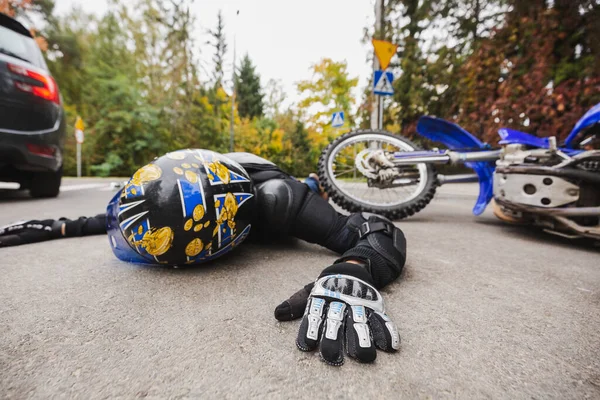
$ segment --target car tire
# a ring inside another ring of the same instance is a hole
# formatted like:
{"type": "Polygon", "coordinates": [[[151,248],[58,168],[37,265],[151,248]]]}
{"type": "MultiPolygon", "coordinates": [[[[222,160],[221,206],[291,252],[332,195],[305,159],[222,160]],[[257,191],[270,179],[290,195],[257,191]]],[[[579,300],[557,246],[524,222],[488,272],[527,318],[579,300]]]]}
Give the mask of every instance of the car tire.
{"type": "Polygon", "coordinates": [[[31,181],[30,192],[31,196],[37,198],[50,198],[58,196],[62,178],[63,171],[62,166],[56,171],[35,173],[31,181]]]}

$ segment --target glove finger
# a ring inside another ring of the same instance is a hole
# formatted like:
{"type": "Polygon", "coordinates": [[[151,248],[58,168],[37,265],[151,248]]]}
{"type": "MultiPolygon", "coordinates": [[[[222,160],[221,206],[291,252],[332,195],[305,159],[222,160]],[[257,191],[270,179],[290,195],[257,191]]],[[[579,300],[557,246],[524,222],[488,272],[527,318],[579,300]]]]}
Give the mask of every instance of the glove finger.
{"type": "Polygon", "coordinates": [[[392,322],[386,314],[376,312],[372,312],[369,317],[369,322],[375,343],[378,348],[387,352],[393,352],[399,349],[400,345],[400,337],[398,333],[396,325],[392,322]]]}
{"type": "Polygon", "coordinates": [[[287,321],[300,318],[306,308],[308,298],[314,285],[314,282],[309,284],[294,294],[287,300],[276,307],[274,314],[275,318],[280,321],[287,321]]]}
{"type": "Polygon", "coordinates": [[[20,221],[18,222],[12,223],[9,225],[0,226],[0,237],[9,235],[13,235],[18,234],[26,229],[25,226],[29,221],[20,221]]]}
{"type": "Polygon", "coordinates": [[[376,359],[376,347],[372,340],[365,307],[360,305],[351,306],[351,309],[346,319],[346,330],[347,352],[349,356],[365,363],[372,362],[376,359]]]}
{"type": "Polygon", "coordinates": [[[43,230],[27,230],[15,235],[6,235],[0,236],[0,247],[13,246],[45,241],[51,239],[51,232],[43,230]]]}
{"type": "Polygon", "coordinates": [[[326,303],[324,299],[320,298],[310,298],[307,305],[305,313],[301,322],[296,342],[298,348],[303,351],[312,351],[317,347],[322,329],[323,317],[326,307],[326,303]]]}
{"type": "Polygon", "coordinates": [[[50,232],[41,230],[29,230],[19,234],[20,240],[20,244],[24,244],[33,243],[49,240],[50,238],[50,232]]]}
{"type": "Polygon", "coordinates": [[[338,301],[330,302],[320,344],[320,354],[323,360],[329,364],[337,366],[342,365],[344,360],[343,349],[344,325],[344,318],[346,310],[346,304],[338,301]]]}
{"type": "Polygon", "coordinates": [[[0,247],[3,247],[14,246],[22,244],[21,238],[17,235],[3,235],[5,236],[0,236],[0,247]]]}

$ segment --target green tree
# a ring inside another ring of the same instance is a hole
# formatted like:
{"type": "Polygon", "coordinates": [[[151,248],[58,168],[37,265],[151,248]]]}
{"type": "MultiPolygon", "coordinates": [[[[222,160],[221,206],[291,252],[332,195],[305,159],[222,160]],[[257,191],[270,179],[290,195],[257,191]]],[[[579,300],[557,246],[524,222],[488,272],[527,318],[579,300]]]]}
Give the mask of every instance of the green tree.
{"type": "Polygon", "coordinates": [[[264,93],[266,93],[264,104],[265,113],[268,117],[273,118],[280,114],[283,103],[286,97],[281,81],[272,79],[267,82],[264,93]]]}
{"type": "Polygon", "coordinates": [[[502,126],[531,131],[544,135],[556,135],[560,138],[564,138],[577,120],[587,109],[600,100],[600,71],[597,67],[599,56],[593,50],[598,40],[597,27],[600,22],[600,13],[585,0],[567,1],[557,0],[552,6],[544,1],[521,2],[511,1],[513,8],[507,15],[505,25],[481,43],[474,54],[469,57],[461,69],[461,88],[457,103],[457,120],[484,139],[492,142],[497,140],[497,129],[502,126]]]}
{"type": "MultiPolygon", "coordinates": [[[[86,122],[86,126],[90,127],[87,111],[89,107],[88,99],[84,95],[86,86],[92,84],[86,61],[90,55],[90,45],[93,34],[89,28],[90,24],[95,23],[93,16],[85,13],[79,8],[75,7],[69,12],[63,16],[48,15],[43,33],[49,46],[44,54],[49,68],[60,89],[66,116],[66,127],[67,131],[63,161],[63,170],[66,175],[74,175],[76,171],[76,145],[73,126],[78,115],[82,116],[86,122]]],[[[94,137],[88,135],[84,147],[83,169],[84,174],[89,166],[89,157],[85,156],[94,137]]]]}
{"type": "Polygon", "coordinates": [[[346,62],[335,62],[330,59],[326,58],[312,66],[313,75],[312,79],[303,81],[297,83],[297,88],[303,99],[298,104],[299,117],[307,131],[311,149],[310,156],[311,160],[310,165],[316,167],[319,153],[334,137],[342,133],[344,129],[353,128],[355,119],[352,108],[356,100],[352,92],[358,83],[358,78],[349,76],[346,62]],[[344,111],[346,118],[345,128],[339,129],[331,127],[331,117],[334,111],[344,111]]]}
{"type": "MultiPolygon", "coordinates": [[[[75,7],[65,16],[47,15],[44,33],[50,46],[46,54],[47,62],[60,87],[67,117],[67,135],[64,166],[67,174],[75,173],[75,144],[72,127],[78,114],[86,123],[86,140],[83,147],[84,173],[129,175],[154,157],[177,148],[200,147],[223,151],[227,149],[227,137],[222,133],[228,122],[231,100],[221,86],[217,87],[200,79],[192,32],[196,23],[190,8],[193,0],[137,0],[132,7],[119,0],[109,2],[109,10],[104,16],[95,18],[75,7]]],[[[262,122],[260,132],[265,132],[265,151],[272,156],[281,147],[283,132],[262,122]]]]}
{"type": "Polygon", "coordinates": [[[251,118],[263,116],[263,100],[264,96],[261,90],[260,77],[256,71],[248,54],[246,54],[243,59],[235,77],[236,98],[238,111],[241,117],[251,118]]]}
{"type": "Polygon", "coordinates": [[[209,34],[211,38],[209,43],[214,47],[214,52],[212,60],[213,62],[213,83],[214,87],[220,87],[223,85],[224,73],[225,56],[227,52],[227,45],[224,30],[225,28],[224,19],[221,11],[219,11],[217,17],[217,24],[214,30],[209,30],[209,34]]]}
{"type": "Polygon", "coordinates": [[[429,26],[432,10],[432,0],[423,1],[415,0],[393,0],[387,5],[402,17],[397,22],[393,22],[393,31],[392,41],[399,44],[399,66],[400,74],[394,82],[394,99],[399,109],[398,117],[401,129],[406,129],[408,125],[414,123],[420,114],[425,111],[425,98],[428,96],[425,75],[426,56],[423,52],[420,45],[422,32],[429,26]]]}
{"type": "MultiPolygon", "coordinates": [[[[460,67],[482,39],[490,35],[495,27],[503,22],[507,7],[507,0],[390,0],[386,2],[384,24],[382,32],[367,32],[368,40],[372,35],[399,44],[398,57],[392,60],[392,67],[396,78],[394,82],[395,93],[392,99],[387,101],[384,124],[388,129],[401,130],[405,135],[414,133],[418,118],[423,114],[452,115],[456,112],[456,97],[460,89],[460,67]]],[[[363,120],[363,125],[368,125],[371,98],[370,91],[363,96],[363,104],[359,110],[363,120]]]]}
{"type": "Polygon", "coordinates": [[[331,114],[335,111],[344,111],[348,126],[354,126],[354,117],[352,113],[352,107],[356,101],[352,91],[358,85],[358,77],[351,78],[348,73],[346,61],[336,62],[327,58],[323,58],[319,63],[315,64],[311,67],[313,74],[311,79],[298,82],[297,89],[303,99],[297,105],[305,116],[307,124],[323,132],[330,123],[331,114]]]}
{"type": "Polygon", "coordinates": [[[314,162],[320,153],[320,149],[316,149],[312,148],[308,132],[303,122],[296,119],[293,130],[289,131],[289,139],[291,146],[291,165],[289,165],[289,171],[297,176],[305,176],[314,171],[316,166],[314,162]]]}
{"type": "Polygon", "coordinates": [[[89,79],[85,61],[89,55],[91,33],[88,27],[95,22],[93,16],[76,7],[62,17],[53,16],[49,19],[43,32],[48,44],[48,49],[45,54],[47,64],[60,89],[63,99],[67,104],[74,105],[79,109],[84,107],[84,102],[82,98],[82,88],[89,79]]]}
{"type": "Polygon", "coordinates": [[[161,110],[148,102],[148,97],[144,96],[138,84],[135,59],[128,47],[127,37],[115,14],[109,13],[99,21],[97,33],[92,42],[88,68],[92,84],[86,85],[84,95],[90,107],[87,112],[88,118],[93,124],[91,129],[94,134],[93,153],[88,154],[93,165],[91,170],[101,175],[113,174],[128,175],[135,170],[168,148],[168,132],[160,123],[161,110]]]}
{"type": "Polygon", "coordinates": [[[227,50],[227,45],[224,31],[225,27],[222,12],[219,10],[217,17],[217,24],[214,30],[209,30],[209,34],[211,39],[208,43],[212,45],[214,51],[212,59],[213,64],[212,81],[212,86],[208,93],[208,97],[214,109],[216,122],[215,126],[218,133],[224,134],[227,122],[223,120],[223,116],[228,114],[227,110],[222,111],[224,102],[223,89],[224,71],[225,57],[227,50]]]}

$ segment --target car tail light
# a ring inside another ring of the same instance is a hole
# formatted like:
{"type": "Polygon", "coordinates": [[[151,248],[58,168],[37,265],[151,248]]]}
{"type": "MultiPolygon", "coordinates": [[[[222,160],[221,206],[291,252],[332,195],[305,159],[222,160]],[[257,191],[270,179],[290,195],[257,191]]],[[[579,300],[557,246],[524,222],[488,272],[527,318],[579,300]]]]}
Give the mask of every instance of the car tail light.
{"type": "Polygon", "coordinates": [[[25,145],[30,153],[38,155],[48,157],[54,157],[54,156],[56,152],[56,148],[52,146],[44,145],[39,145],[29,143],[25,145]]]}
{"type": "Polygon", "coordinates": [[[23,76],[31,78],[42,84],[43,86],[32,85],[28,83],[20,81],[15,81],[15,86],[22,91],[31,93],[34,95],[53,102],[60,105],[60,99],[58,87],[55,81],[51,76],[39,73],[18,65],[12,64],[8,64],[9,70],[14,73],[23,76]]]}

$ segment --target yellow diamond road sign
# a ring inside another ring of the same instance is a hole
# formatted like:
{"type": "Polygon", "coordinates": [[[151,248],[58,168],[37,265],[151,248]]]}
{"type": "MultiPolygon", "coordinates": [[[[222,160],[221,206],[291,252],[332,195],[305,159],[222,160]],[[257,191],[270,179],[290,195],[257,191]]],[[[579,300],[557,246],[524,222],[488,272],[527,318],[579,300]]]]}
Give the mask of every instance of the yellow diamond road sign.
{"type": "Polygon", "coordinates": [[[78,130],[84,131],[85,127],[84,126],[83,119],[82,121],[81,117],[77,117],[77,119],[75,125],[75,129],[78,130]]]}
{"type": "Polygon", "coordinates": [[[374,39],[372,41],[373,47],[374,45],[375,54],[379,61],[381,70],[385,70],[389,66],[391,59],[396,52],[398,46],[390,42],[374,39]]]}

